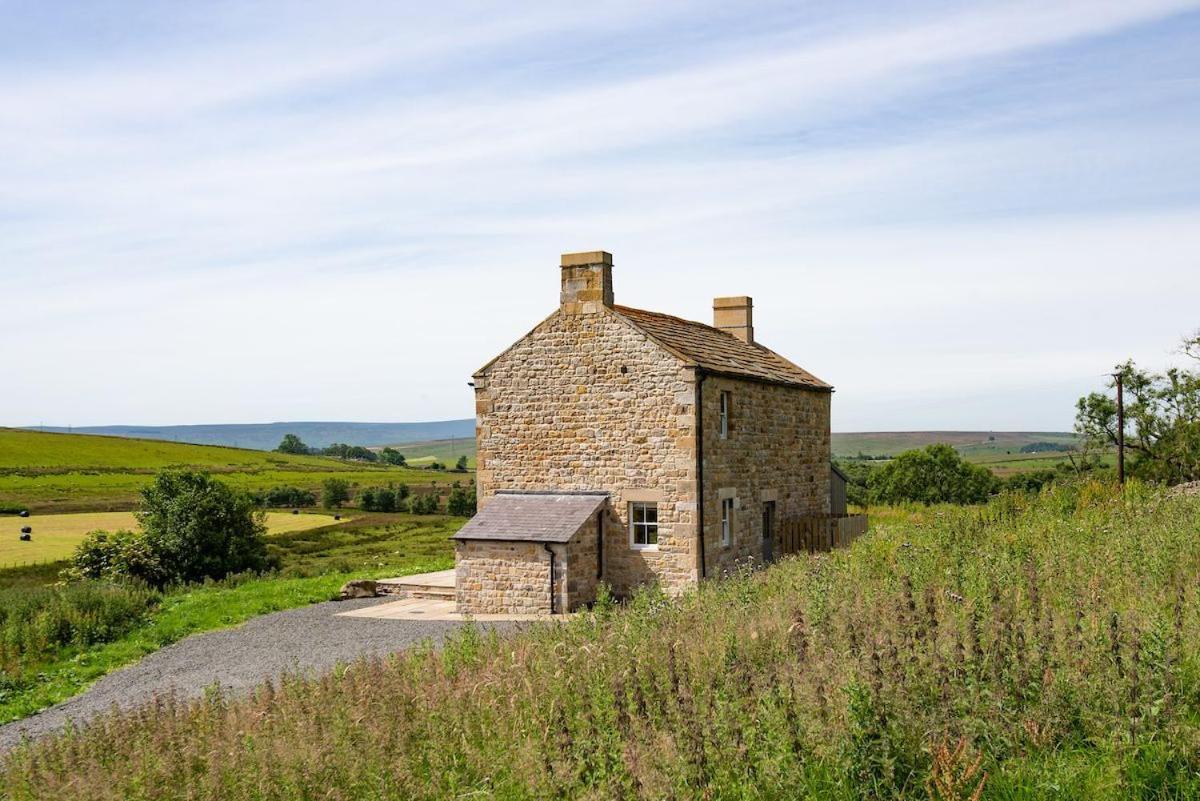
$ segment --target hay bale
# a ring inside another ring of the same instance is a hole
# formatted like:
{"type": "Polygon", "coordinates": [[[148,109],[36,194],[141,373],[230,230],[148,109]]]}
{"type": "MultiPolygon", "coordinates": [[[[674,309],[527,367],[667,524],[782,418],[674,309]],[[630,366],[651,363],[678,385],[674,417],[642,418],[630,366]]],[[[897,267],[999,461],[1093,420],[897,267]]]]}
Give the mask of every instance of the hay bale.
{"type": "Polygon", "coordinates": [[[18,513],[20,517],[24,518],[28,518],[29,516],[29,511],[23,509],[18,513]]]}
{"type": "Polygon", "coordinates": [[[22,541],[31,541],[31,534],[27,533],[22,533],[19,538],[22,541]]]}
{"type": "Polygon", "coordinates": [[[32,530],[30,526],[23,526],[20,530],[22,534],[29,534],[33,531],[32,530]]]}

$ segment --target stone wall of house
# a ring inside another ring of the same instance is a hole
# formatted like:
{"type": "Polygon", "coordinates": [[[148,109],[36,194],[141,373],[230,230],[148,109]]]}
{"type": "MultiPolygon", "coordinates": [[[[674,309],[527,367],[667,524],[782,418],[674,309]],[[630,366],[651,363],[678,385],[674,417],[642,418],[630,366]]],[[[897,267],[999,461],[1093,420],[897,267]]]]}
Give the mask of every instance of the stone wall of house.
{"type": "MultiPolygon", "coordinates": [[[[457,611],[466,614],[550,614],[549,553],[542,543],[469,540],[456,542],[456,593],[457,611]]],[[[572,612],[590,605],[595,600],[598,583],[598,516],[607,514],[607,509],[602,509],[579,528],[569,542],[548,544],[554,553],[555,612],[572,612]]]]}
{"type": "MultiPolygon", "coordinates": [[[[549,589],[549,555],[540,543],[472,540],[455,542],[456,598],[458,612],[465,614],[546,614],[550,612],[549,589]]],[[[556,573],[566,567],[556,556],[556,573]]],[[[561,586],[561,572],[557,577],[561,586]]]]}
{"type": "Polygon", "coordinates": [[[703,426],[705,529],[705,560],[708,576],[718,576],[734,567],[738,561],[763,559],[763,503],[774,499],[776,524],[792,517],[829,513],[831,444],[830,435],[831,393],[710,376],[703,383],[703,426]],[[726,496],[735,500],[730,545],[722,545],[721,500],[726,496]],[[720,392],[729,392],[730,412],[728,437],[720,438],[720,392]]]}
{"type": "Polygon", "coordinates": [[[562,588],[564,597],[561,609],[572,612],[588,606],[595,601],[598,582],[598,550],[598,517],[607,513],[603,506],[588,522],[584,524],[567,545],[565,555],[565,584],[562,588]]]}
{"type": "Polygon", "coordinates": [[[646,580],[657,580],[669,591],[682,589],[696,580],[694,389],[694,373],[608,307],[598,303],[593,313],[555,313],[476,376],[478,490],[481,506],[499,490],[607,491],[616,517],[605,526],[605,580],[622,596],[646,580]],[[629,547],[628,501],[651,500],[658,504],[659,536],[658,548],[638,550],[629,547]]]}

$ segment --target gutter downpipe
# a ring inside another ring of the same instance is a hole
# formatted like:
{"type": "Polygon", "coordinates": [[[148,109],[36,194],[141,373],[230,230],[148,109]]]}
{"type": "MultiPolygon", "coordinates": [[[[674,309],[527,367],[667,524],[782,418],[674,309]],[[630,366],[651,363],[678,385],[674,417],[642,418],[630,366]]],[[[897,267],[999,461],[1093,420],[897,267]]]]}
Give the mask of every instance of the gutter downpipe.
{"type": "Polygon", "coordinates": [[[555,558],[555,554],[550,544],[543,542],[543,547],[549,555],[549,585],[550,595],[549,599],[550,607],[550,615],[556,614],[555,578],[554,579],[555,558]]]}
{"type": "Polygon", "coordinates": [[[703,445],[703,394],[702,387],[706,376],[702,368],[696,367],[696,409],[695,413],[697,466],[697,528],[700,564],[700,578],[706,578],[706,563],[704,533],[704,490],[703,445]]]}

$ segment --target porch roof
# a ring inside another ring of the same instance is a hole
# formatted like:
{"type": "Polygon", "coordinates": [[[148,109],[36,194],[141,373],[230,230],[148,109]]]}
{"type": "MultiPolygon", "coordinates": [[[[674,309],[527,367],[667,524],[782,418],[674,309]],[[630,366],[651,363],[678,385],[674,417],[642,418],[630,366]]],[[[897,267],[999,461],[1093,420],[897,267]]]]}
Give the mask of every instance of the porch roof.
{"type": "Polygon", "coordinates": [[[488,500],[481,511],[452,537],[458,540],[480,540],[564,543],[570,540],[580,528],[608,499],[608,493],[511,493],[501,492],[488,500]]]}

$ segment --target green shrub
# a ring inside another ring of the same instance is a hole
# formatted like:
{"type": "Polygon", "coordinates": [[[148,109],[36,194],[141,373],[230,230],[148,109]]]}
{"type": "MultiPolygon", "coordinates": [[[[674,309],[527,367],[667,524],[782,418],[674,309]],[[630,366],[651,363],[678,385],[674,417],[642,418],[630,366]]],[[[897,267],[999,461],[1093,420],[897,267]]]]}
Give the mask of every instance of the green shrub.
{"type": "Polygon", "coordinates": [[[981,503],[1000,490],[1000,480],[987,469],[965,461],[950,445],[934,444],[918,450],[905,451],[890,462],[869,474],[868,484],[872,500],[878,503],[896,503],[915,502],[927,504],[943,503],[962,504],[981,503]]]}
{"type": "Polygon", "coordinates": [[[276,486],[261,494],[261,505],[278,508],[287,507],[311,507],[316,505],[316,496],[312,491],[292,486],[276,486]]]}
{"type": "Polygon", "coordinates": [[[362,510],[376,512],[392,512],[397,511],[397,498],[396,493],[391,487],[381,487],[379,488],[366,488],[360,493],[359,504],[362,510]]]}
{"type": "Polygon", "coordinates": [[[328,508],[340,508],[342,504],[350,501],[350,487],[348,482],[344,479],[330,478],[324,481],[322,485],[322,505],[328,508]]]}
{"type": "Polygon", "coordinates": [[[472,517],[476,512],[476,496],[474,487],[466,488],[455,486],[449,494],[447,502],[447,512],[451,515],[463,517],[472,517]]]}
{"type": "Polygon", "coordinates": [[[168,471],[157,475],[151,484],[142,490],[142,502],[136,514],[142,529],[138,532],[92,533],[77,547],[68,574],[77,578],[117,578],[138,580],[159,588],[172,583],[195,582],[242,572],[259,572],[274,566],[267,554],[263,516],[248,495],[235,493],[222,483],[205,474],[185,471],[168,471]]]}
{"type": "Polygon", "coordinates": [[[97,530],[89,533],[77,547],[72,558],[70,567],[63,572],[63,577],[69,580],[94,579],[115,580],[135,578],[154,586],[162,586],[170,580],[170,570],[161,563],[161,554],[154,550],[149,541],[142,533],[125,530],[110,532],[97,530]]]}
{"type": "Polygon", "coordinates": [[[426,494],[418,495],[413,497],[410,504],[410,510],[412,514],[423,515],[437,514],[440,510],[440,498],[438,494],[430,492],[426,494]]]}

